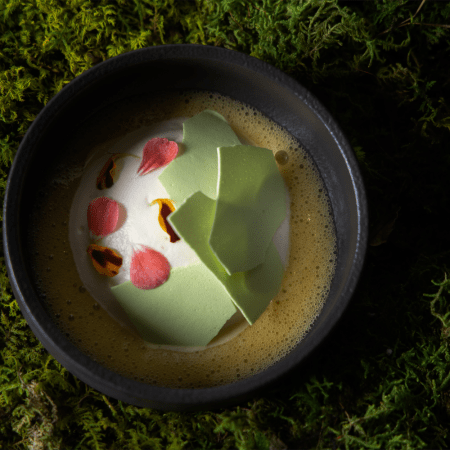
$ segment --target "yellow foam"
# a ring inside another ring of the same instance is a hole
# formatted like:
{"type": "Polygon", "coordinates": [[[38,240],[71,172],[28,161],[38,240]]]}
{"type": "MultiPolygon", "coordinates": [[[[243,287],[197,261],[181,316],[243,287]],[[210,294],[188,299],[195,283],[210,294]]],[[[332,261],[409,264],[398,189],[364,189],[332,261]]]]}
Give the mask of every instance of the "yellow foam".
{"type": "Polygon", "coordinates": [[[128,100],[90,119],[65,151],[68,160],[64,169],[59,171],[52,183],[43,190],[33,218],[31,241],[31,254],[35,280],[55,321],[76,346],[96,361],[130,378],[153,384],[174,387],[205,387],[229,383],[249,376],[268,367],[288,353],[306,334],[321,310],[333,276],[335,263],[335,236],[329,204],[322,181],[312,162],[293,137],[256,110],[217,94],[198,92],[157,100],[143,97],[128,100]],[[67,220],[73,195],[77,187],[77,181],[72,174],[79,173],[89,152],[96,146],[105,148],[125,134],[142,126],[179,116],[193,116],[205,109],[213,109],[224,116],[238,136],[245,136],[252,144],[271,149],[275,153],[285,150],[288,159],[278,166],[289,190],[291,201],[291,242],[289,262],[280,292],[257,321],[230,340],[234,330],[241,330],[242,322],[236,323],[217,339],[221,344],[203,349],[169,350],[148,345],[136,335],[116,323],[87,293],[82,286],[70,253],[67,220]]]}

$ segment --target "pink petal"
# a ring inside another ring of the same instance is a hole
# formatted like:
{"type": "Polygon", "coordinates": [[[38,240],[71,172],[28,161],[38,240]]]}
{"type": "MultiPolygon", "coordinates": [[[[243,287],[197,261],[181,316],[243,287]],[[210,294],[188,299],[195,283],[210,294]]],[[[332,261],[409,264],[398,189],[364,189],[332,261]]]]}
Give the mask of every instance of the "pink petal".
{"type": "Polygon", "coordinates": [[[95,235],[99,237],[103,237],[115,231],[117,227],[119,216],[119,204],[115,201],[103,196],[95,199],[91,201],[88,207],[87,216],[89,230],[95,235]]]}
{"type": "Polygon", "coordinates": [[[151,171],[167,165],[177,156],[178,150],[178,146],[176,142],[163,138],[153,138],[146,143],[144,147],[142,161],[137,172],[141,175],[145,175],[151,171]]]}
{"type": "Polygon", "coordinates": [[[142,245],[138,251],[134,250],[132,256],[130,274],[130,279],[133,285],[143,290],[153,289],[161,285],[169,278],[170,272],[170,264],[164,255],[148,247],[142,245]]]}

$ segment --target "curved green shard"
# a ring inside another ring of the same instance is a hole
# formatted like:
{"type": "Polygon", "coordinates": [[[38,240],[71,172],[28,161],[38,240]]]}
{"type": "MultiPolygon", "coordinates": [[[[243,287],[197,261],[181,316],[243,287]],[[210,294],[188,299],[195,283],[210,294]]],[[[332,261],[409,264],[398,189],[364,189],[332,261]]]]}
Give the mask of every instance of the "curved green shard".
{"type": "Polygon", "coordinates": [[[286,190],[283,179],[279,171],[272,151],[268,149],[245,145],[238,145],[231,147],[222,147],[218,149],[219,165],[219,176],[215,215],[209,242],[211,248],[218,259],[230,275],[236,272],[244,272],[254,268],[265,260],[268,247],[277,229],[282,222],[287,212],[285,197],[286,190]]]}
{"type": "MultiPolygon", "coordinates": [[[[251,270],[228,275],[210,248],[208,241],[214,218],[215,201],[198,191],[191,196],[170,215],[168,219],[177,234],[189,244],[202,262],[224,287],[237,308],[241,311],[249,324],[253,324],[264,311],[272,299],[278,292],[280,288],[284,270],[280,257],[272,241],[268,247],[264,262],[251,270]]],[[[201,289],[199,288],[199,296],[201,296],[201,289]]],[[[203,283],[199,279],[199,286],[203,283]]]]}
{"type": "Polygon", "coordinates": [[[147,290],[142,290],[136,287],[129,281],[111,288],[113,294],[122,306],[144,340],[156,344],[182,346],[206,346],[217,334],[226,322],[236,311],[228,293],[217,279],[202,263],[185,267],[178,267],[171,270],[169,280],[155,289],[147,290]]]}
{"type": "Polygon", "coordinates": [[[218,171],[217,147],[239,145],[240,141],[224,117],[215,111],[206,110],[183,122],[183,137],[184,151],[169,164],[159,177],[161,183],[167,191],[170,199],[180,203],[195,192],[201,191],[210,198],[216,198],[218,171]]]}

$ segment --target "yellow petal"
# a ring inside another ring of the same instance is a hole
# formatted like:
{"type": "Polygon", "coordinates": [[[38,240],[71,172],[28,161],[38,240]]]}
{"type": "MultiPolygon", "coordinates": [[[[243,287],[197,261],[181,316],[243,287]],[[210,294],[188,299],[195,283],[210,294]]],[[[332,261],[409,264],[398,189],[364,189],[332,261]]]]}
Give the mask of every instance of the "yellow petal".
{"type": "Polygon", "coordinates": [[[96,245],[98,244],[90,244],[87,250],[87,252],[90,256],[93,263],[94,267],[100,274],[105,275],[109,277],[115,277],[119,272],[119,270],[123,263],[122,257],[115,251],[107,247],[96,245]]]}
{"type": "Polygon", "coordinates": [[[124,153],[116,153],[111,156],[107,161],[101,170],[97,179],[96,187],[100,190],[110,188],[114,184],[116,175],[117,169],[116,161],[121,158],[128,156],[132,156],[133,157],[138,158],[138,156],[130,154],[124,153]]]}
{"type": "Polygon", "coordinates": [[[156,203],[159,205],[159,212],[158,221],[163,231],[167,233],[170,237],[170,242],[175,243],[180,239],[176,234],[167,220],[167,216],[175,210],[174,202],[169,199],[156,199],[150,204],[152,205],[156,203]]]}

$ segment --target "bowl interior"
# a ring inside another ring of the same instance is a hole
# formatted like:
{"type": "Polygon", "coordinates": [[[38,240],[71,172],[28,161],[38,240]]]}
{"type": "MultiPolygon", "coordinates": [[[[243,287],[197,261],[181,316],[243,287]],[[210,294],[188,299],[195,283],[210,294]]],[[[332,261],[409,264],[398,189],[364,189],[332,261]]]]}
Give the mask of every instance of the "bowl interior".
{"type": "Polygon", "coordinates": [[[276,69],[258,60],[236,52],[205,46],[177,45],[150,48],[128,53],[100,64],[75,79],[50,101],[34,122],[22,142],[9,178],[4,213],[5,221],[4,232],[5,252],[12,286],[23,313],[33,331],[50,353],[70,371],[91,386],[118,399],[141,406],[173,410],[215,407],[238,401],[288,371],[308,355],[331,330],[346,307],[355,288],[363,263],[367,237],[367,209],[362,179],[351,148],[334,120],[322,105],[303,87],[276,69]],[[28,212],[34,200],[33,189],[47,169],[47,163],[61,153],[62,142],[90,115],[106,108],[118,101],[145,94],[169,92],[175,90],[201,90],[217,92],[257,108],[296,137],[314,161],[326,187],[334,217],[337,241],[337,266],[328,297],[321,313],[309,333],[288,356],[266,370],[250,378],[228,385],[204,389],[168,389],[148,385],[122,377],[91,360],[66,339],[49,318],[31,280],[27,254],[28,212]]]}

